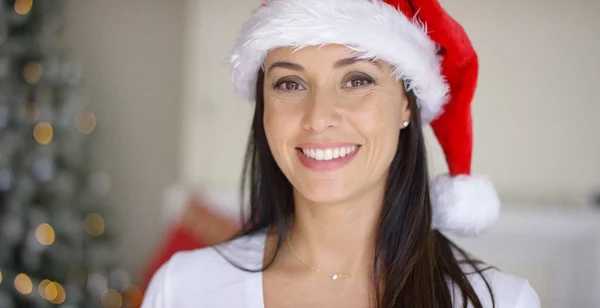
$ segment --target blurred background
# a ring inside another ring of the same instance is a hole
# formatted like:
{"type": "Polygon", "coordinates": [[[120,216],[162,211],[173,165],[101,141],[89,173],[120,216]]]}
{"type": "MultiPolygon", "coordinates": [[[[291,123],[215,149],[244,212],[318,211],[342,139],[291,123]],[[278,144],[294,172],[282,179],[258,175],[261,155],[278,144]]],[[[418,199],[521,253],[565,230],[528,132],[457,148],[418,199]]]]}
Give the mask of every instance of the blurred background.
{"type": "MultiPolygon", "coordinates": [[[[261,0],[126,0],[81,1],[77,0],[0,0],[0,207],[0,307],[138,307],[148,278],[173,252],[217,243],[236,231],[238,207],[237,190],[253,105],[237,101],[232,87],[226,57],[241,26],[261,0]]],[[[477,239],[454,239],[474,254],[503,270],[529,279],[541,298],[543,307],[600,307],[600,42],[600,0],[559,1],[512,1],[440,0],[447,10],[463,24],[480,56],[480,83],[473,106],[475,141],[473,171],[491,175],[504,203],[500,221],[490,232],[477,239]]],[[[427,133],[432,175],[448,171],[440,148],[429,129],[427,133]]]]}

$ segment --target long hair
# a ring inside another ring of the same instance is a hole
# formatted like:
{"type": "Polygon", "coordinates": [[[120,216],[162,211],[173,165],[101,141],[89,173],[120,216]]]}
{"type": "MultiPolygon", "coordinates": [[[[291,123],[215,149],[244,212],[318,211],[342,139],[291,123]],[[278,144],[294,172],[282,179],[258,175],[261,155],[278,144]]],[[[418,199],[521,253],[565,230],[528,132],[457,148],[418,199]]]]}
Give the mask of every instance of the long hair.
{"type": "MultiPolygon", "coordinates": [[[[401,131],[396,153],[391,165],[384,199],[376,233],[375,251],[372,275],[376,306],[381,308],[420,307],[453,308],[453,293],[458,294],[463,300],[462,306],[466,308],[469,302],[476,308],[483,308],[481,301],[468,280],[467,275],[481,275],[493,300],[493,294],[479,261],[473,259],[438,231],[431,229],[432,209],[429,194],[429,180],[423,131],[415,96],[408,91],[411,125],[401,131]],[[473,270],[470,274],[463,271],[465,266],[473,270]]],[[[277,229],[278,237],[275,251],[259,271],[265,270],[272,265],[286,238],[286,233],[294,215],[293,192],[292,186],[278,166],[269,148],[263,123],[264,107],[264,70],[258,74],[255,111],[247,146],[241,184],[242,200],[249,200],[249,211],[242,214],[242,229],[236,237],[255,233],[271,227],[277,229]]],[[[242,267],[229,260],[234,266],[247,271],[258,271],[242,267]]]]}

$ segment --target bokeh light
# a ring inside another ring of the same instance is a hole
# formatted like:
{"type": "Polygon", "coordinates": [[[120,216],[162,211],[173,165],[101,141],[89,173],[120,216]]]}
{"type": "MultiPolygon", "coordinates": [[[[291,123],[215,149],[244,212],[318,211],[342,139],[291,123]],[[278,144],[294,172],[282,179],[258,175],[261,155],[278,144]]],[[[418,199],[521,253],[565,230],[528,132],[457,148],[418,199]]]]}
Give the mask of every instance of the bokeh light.
{"type": "Polygon", "coordinates": [[[55,300],[58,296],[58,290],[57,285],[55,282],[51,282],[45,287],[44,292],[44,296],[47,300],[51,301],[55,300]]]}
{"type": "Polygon", "coordinates": [[[114,289],[110,289],[105,291],[102,295],[101,301],[104,308],[121,308],[123,304],[123,300],[121,294],[115,290],[114,289]]]}
{"type": "Polygon", "coordinates": [[[142,293],[138,287],[132,284],[129,284],[124,287],[123,288],[121,293],[122,293],[124,304],[127,307],[139,307],[142,303],[143,296],[142,293]]]}
{"type": "Polygon", "coordinates": [[[21,15],[25,15],[29,13],[31,11],[33,4],[33,0],[16,0],[14,6],[14,8],[15,12],[21,15]]]}
{"type": "Polygon", "coordinates": [[[90,235],[94,236],[98,236],[104,233],[105,226],[104,219],[99,214],[93,213],[87,216],[84,222],[85,231],[90,235]]]}
{"type": "Polygon", "coordinates": [[[76,127],[79,132],[83,134],[91,134],[94,130],[96,126],[96,118],[94,113],[90,111],[83,111],[77,116],[76,121],[76,127]]]}
{"type": "Polygon", "coordinates": [[[2,277],[2,273],[0,270],[0,284],[2,283],[3,275],[2,277]]]}
{"type": "Polygon", "coordinates": [[[54,230],[49,224],[45,223],[43,223],[38,226],[35,231],[37,240],[43,245],[44,245],[48,246],[53,244],[55,240],[55,234],[54,230]]]}
{"type": "Polygon", "coordinates": [[[40,122],[35,126],[34,131],[34,137],[37,142],[41,144],[45,145],[50,143],[53,137],[53,129],[50,123],[46,122],[40,122]]]}
{"type": "Polygon", "coordinates": [[[14,282],[16,290],[20,293],[25,295],[31,293],[33,289],[32,281],[31,280],[26,274],[22,273],[17,275],[14,282]]]}
{"type": "Polygon", "coordinates": [[[56,304],[62,304],[66,299],[66,294],[64,288],[60,284],[55,282],[51,282],[46,288],[45,290],[45,294],[47,298],[51,303],[56,304]]]}
{"type": "Polygon", "coordinates": [[[31,61],[33,62],[28,62],[25,66],[23,70],[23,76],[26,82],[27,82],[31,84],[35,84],[39,82],[41,78],[43,70],[42,66],[39,62],[31,61]]]}
{"type": "Polygon", "coordinates": [[[46,291],[47,287],[53,282],[47,279],[43,279],[45,280],[41,281],[38,287],[38,291],[41,297],[47,300],[48,300],[48,296],[46,296],[47,292],[46,291]]]}

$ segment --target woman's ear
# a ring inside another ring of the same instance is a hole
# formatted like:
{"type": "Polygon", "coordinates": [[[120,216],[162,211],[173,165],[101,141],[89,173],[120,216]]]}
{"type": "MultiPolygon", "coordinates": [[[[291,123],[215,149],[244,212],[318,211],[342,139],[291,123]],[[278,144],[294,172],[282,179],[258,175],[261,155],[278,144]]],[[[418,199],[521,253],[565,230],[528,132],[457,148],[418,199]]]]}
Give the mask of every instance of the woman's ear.
{"type": "Polygon", "coordinates": [[[403,114],[403,120],[408,121],[410,121],[412,118],[412,112],[411,105],[408,99],[407,100],[403,114]]]}
{"type": "MultiPolygon", "coordinates": [[[[411,97],[411,93],[404,91],[403,94],[402,101],[403,109],[402,107],[401,124],[402,122],[401,127],[404,128],[408,127],[412,118],[411,97]]],[[[404,89],[404,84],[403,87],[404,89]]]]}

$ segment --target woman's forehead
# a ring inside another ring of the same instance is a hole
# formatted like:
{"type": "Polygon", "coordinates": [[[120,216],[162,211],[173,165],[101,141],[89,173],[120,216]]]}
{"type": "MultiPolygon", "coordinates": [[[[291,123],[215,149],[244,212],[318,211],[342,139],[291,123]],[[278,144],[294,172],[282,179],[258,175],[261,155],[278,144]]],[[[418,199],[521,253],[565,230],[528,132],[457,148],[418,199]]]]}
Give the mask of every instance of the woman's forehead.
{"type": "MultiPolygon", "coordinates": [[[[306,46],[301,48],[295,47],[279,47],[268,52],[264,60],[265,68],[268,68],[272,63],[283,61],[296,63],[302,65],[312,66],[313,65],[317,67],[326,66],[329,68],[336,63],[344,59],[353,59],[360,58],[360,54],[351,48],[345,45],[329,44],[330,45],[312,46],[306,46]]],[[[390,65],[382,60],[376,60],[382,67],[390,65]]],[[[376,59],[368,59],[374,61],[376,59]]]]}

